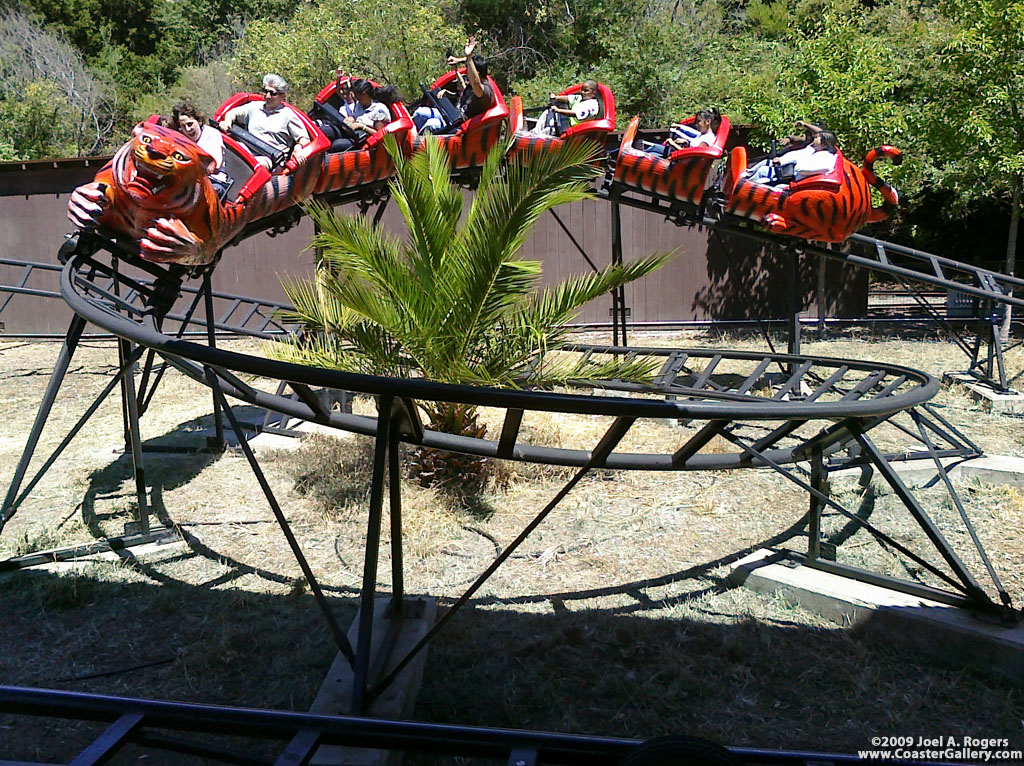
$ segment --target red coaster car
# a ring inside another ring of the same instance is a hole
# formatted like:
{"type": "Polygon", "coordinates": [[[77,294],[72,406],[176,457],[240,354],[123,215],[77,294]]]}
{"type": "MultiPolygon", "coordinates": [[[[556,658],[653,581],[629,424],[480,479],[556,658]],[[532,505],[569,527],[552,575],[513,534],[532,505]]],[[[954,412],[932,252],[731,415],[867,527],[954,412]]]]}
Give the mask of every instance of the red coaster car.
{"type": "MultiPolygon", "coordinates": [[[[246,145],[253,154],[270,157],[272,173],[293,173],[298,165],[290,151],[281,151],[264,143],[244,129],[236,125],[231,128],[228,134],[238,142],[246,145]]],[[[311,137],[312,147],[307,156],[309,160],[313,160],[330,145],[330,141],[316,125],[306,115],[290,104],[284,103],[283,108],[291,111],[302,123],[311,137]]],[[[212,119],[219,123],[229,110],[254,102],[263,102],[263,96],[259,94],[245,93],[237,93],[226,100],[217,110],[212,119]]]]}
{"type": "Polygon", "coordinates": [[[902,159],[898,148],[882,146],[868,152],[862,170],[852,164],[839,152],[832,172],[813,176],[782,186],[773,186],[754,182],[744,176],[747,166],[747,155],[744,146],[732,150],[724,184],[725,212],[759,222],[774,232],[814,241],[840,243],[866,223],[884,220],[894,212],[898,204],[898,194],[893,188],[878,178],[873,171],[874,162],[884,155],[898,165],[902,159]],[[885,202],[881,208],[872,207],[871,187],[879,191],[885,202]]]}
{"type": "MultiPolygon", "coordinates": [[[[731,126],[728,118],[722,116],[714,144],[710,146],[704,145],[675,150],[665,158],[644,150],[642,141],[636,137],[640,117],[634,117],[623,136],[613,175],[614,183],[625,189],[652,194],[669,201],[700,205],[708,183],[708,179],[713,163],[723,157],[731,126]]],[[[691,117],[682,124],[692,124],[695,118],[691,117]]]]}
{"type": "MultiPolygon", "coordinates": [[[[408,155],[412,150],[413,123],[404,103],[396,101],[389,106],[392,118],[389,123],[359,142],[351,149],[339,152],[327,152],[323,162],[323,171],[314,190],[315,195],[347,189],[389,178],[394,174],[394,165],[382,143],[386,135],[393,134],[403,152],[408,155]]],[[[338,91],[339,82],[335,81],[325,86],[315,98],[310,114],[317,120],[328,120],[339,126],[344,123],[341,111],[345,105],[338,91]]]]}
{"type": "MultiPolygon", "coordinates": [[[[515,134],[515,141],[510,151],[511,156],[525,151],[530,153],[548,150],[570,140],[590,139],[602,146],[607,133],[615,130],[615,101],[611,90],[604,83],[598,83],[598,99],[600,110],[594,119],[580,122],[570,127],[559,136],[539,136],[527,131],[521,98],[515,95],[511,102],[509,122],[511,131],[515,134]]],[[[577,84],[563,91],[560,95],[570,95],[579,92],[584,85],[577,84]]]]}
{"type": "MultiPolygon", "coordinates": [[[[457,120],[445,130],[433,133],[447,150],[453,170],[481,167],[488,153],[500,140],[504,124],[509,115],[509,109],[499,88],[493,79],[489,75],[486,79],[493,90],[495,97],[495,103],[490,109],[467,120],[457,120]]],[[[466,69],[448,71],[436,80],[428,91],[432,94],[439,89],[454,90],[455,79],[461,71],[464,76],[466,69]]],[[[414,150],[422,146],[425,136],[415,133],[414,127],[414,150]]]]}

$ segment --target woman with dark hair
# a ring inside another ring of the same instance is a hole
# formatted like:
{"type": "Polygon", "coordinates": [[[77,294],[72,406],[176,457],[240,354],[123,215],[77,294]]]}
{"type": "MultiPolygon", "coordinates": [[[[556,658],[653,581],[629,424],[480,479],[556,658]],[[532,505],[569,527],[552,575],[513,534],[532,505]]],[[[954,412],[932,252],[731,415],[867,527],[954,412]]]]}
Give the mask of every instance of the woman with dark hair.
{"type": "Polygon", "coordinates": [[[209,173],[209,179],[222,198],[230,185],[230,180],[224,171],[224,144],[221,132],[205,122],[207,117],[188,99],[181,101],[172,108],[172,114],[169,121],[171,127],[189,138],[214,159],[214,167],[209,173]]]}
{"type": "MultiPolygon", "coordinates": [[[[352,84],[351,89],[354,100],[345,119],[345,125],[360,139],[367,137],[383,127],[391,121],[391,113],[386,101],[392,102],[398,98],[397,90],[391,85],[375,89],[372,83],[366,80],[357,80],[352,84]]],[[[351,147],[357,142],[348,137],[332,142],[331,151],[345,150],[351,147]],[[346,141],[349,145],[338,149],[335,145],[346,141]]]]}
{"type": "Polygon", "coordinates": [[[717,114],[717,110],[704,109],[697,112],[692,126],[677,122],[670,130],[671,136],[665,144],[673,150],[704,145],[710,146],[715,143],[716,137],[713,127],[713,123],[717,114]]]}
{"type": "Polygon", "coordinates": [[[223,165],[224,145],[222,135],[219,131],[207,124],[205,115],[190,101],[186,99],[181,101],[173,107],[170,122],[171,127],[180,132],[195,142],[214,159],[216,168],[220,169],[223,165]]]}
{"type": "Polygon", "coordinates": [[[809,145],[789,151],[772,160],[759,163],[747,171],[747,178],[756,183],[772,185],[802,180],[812,176],[831,172],[835,167],[838,150],[838,142],[835,132],[825,129],[818,129],[809,145]]]}
{"type": "Polygon", "coordinates": [[[717,109],[705,109],[697,112],[692,125],[677,123],[670,128],[670,137],[664,144],[650,144],[633,142],[635,148],[642,148],[647,153],[665,158],[676,150],[704,145],[713,146],[717,138],[716,134],[717,126],[721,124],[721,117],[717,109]]]}

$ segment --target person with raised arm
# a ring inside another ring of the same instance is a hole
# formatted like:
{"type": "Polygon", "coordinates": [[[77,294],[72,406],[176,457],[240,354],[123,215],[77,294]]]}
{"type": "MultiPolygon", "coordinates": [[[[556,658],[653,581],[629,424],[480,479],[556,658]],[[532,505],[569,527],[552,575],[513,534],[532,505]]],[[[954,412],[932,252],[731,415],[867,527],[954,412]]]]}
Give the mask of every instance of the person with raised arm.
{"type": "MultiPolygon", "coordinates": [[[[443,90],[437,96],[457,95],[456,105],[466,120],[485,112],[494,106],[496,100],[493,88],[487,78],[488,66],[486,58],[474,53],[478,42],[475,36],[470,36],[464,48],[465,57],[448,56],[447,63],[453,68],[465,63],[465,80],[461,71],[456,74],[457,92],[453,95],[443,90]]],[[[412,117],[418,132],[441,132],[446,126],[444,115],[437,109],[427,104],[416,109],[412,117]]]]}

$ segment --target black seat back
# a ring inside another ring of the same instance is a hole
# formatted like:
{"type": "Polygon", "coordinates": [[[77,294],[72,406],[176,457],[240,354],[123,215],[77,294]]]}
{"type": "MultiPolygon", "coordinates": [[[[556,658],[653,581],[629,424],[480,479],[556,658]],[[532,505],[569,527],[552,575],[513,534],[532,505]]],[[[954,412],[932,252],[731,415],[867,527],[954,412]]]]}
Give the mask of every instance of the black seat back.
{"type": "Polygon", "coordinates": [[[230,145],[224,144],[224,162],[223,171],[228,177],[230,184],[223,198],[225,202],[232,202],[237,196],[241,189],[253,175],[253,170],[243,158],[230,145]]]}
{"type": "Polygon", "coordinates": [[[437,89],[432,90],[427,88],[423,82],[419,84],[424,96],[425,102],[438,111],[442,116],[444,124],[442,132],[450,130],[462,123],[466,119],[459,108],[448,99],[443,97],[439,98],[437,95],[437,89]]]}

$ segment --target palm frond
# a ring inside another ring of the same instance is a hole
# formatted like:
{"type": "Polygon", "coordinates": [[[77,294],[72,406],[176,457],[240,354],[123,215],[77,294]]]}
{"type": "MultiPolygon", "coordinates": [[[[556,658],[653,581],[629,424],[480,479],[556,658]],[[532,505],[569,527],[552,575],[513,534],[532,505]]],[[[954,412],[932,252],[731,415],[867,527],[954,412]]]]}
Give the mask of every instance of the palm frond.
{"type": "Polygon", "coordinates": [[[454,237],[462,211],[463,198],[460,190],[450,182],[450,173],[447,155],[435,136],[428,135],[424,151],[415,153],[411,158],[404,159],[391,135],[387,140],[395,150],[396,175],[390,184],[392,197],[405,219],[413,245],[410,251],[412,269],[423,284],[432,285],[450,240],[454,237]]]}
{"type": "Polygon", "coordinates": [[[316,274],[310,280],[286,280],[285,289],[295,308],[291,316],[307,330],[295,343],[272,346],[277,358],[381,375],[426,377],[437,381],[512,386],[552,385],[589,377],[640,380],[649,377],[654,361],[613,357],[589,359],[563,353],[567,324],[585,303],[658,268],[669,256],[657,255],[576,278],[537,294],[542,267],[539,261],[520,259],[519,253],[540,216],[558,205],[588,199],[597,168],[587,163],[594,158],[595,147],[570,143],[549,154],[503,162],[503,146],[496,147],[483,164],[480,185],[461,227],[463,192],[451,183],[447,155],[438,141],[429,138],[425,151],[406,159],[391,138],[385,142],[397,168],[390,190],[410,229],[406,242],[380,231],[362,217],[342,216],[314,202],[306,207],[319,229],[312,243],[322,253],[316,274]]]}
{"type": "Polygon", "coordinates": [[[588,302],[615,289],[638,279],[658,269],[674,256],[673,252],[651,255],[619,265],[610,265],[599,271],[567,279],[561,283],[539,293],[524,304],[521,318],[533,327],[549,327],[563,325],[573,320],[581,307],[588,302]]]}
{"type": "Polygon", "coordinates": [[[312,277],[282,277],[282,288],[294,309],[277,312],[281,317],[295,321],[308,328],[321,328],[328,331],[351,324],[357,317],[356,313],[346,307],[341,301],[334,286],[336,280],[333,275],[319,268],[312,277]]]}
{"type": "Polygon", "coordinates": [[[470,255],[452,263],[451,278],[460,293],[465,310],[458,316],[459,332],[467,339],[494,325],[516,296],[523,296],[535,286],[537,280],[521,279],[522,274],[501,268],[514,259],[529,236],[538,218],[549,210],[561,204],[583,200],[591,196],[590,182],[598,171],[583,161],[593,157],[593,149],[585,145],[565,144],[558,150],[529,163],[516,157],[507,165],[500,183],[492,182],[478,193],[466,222],[453,246],[453,252],[470,255]]]}

